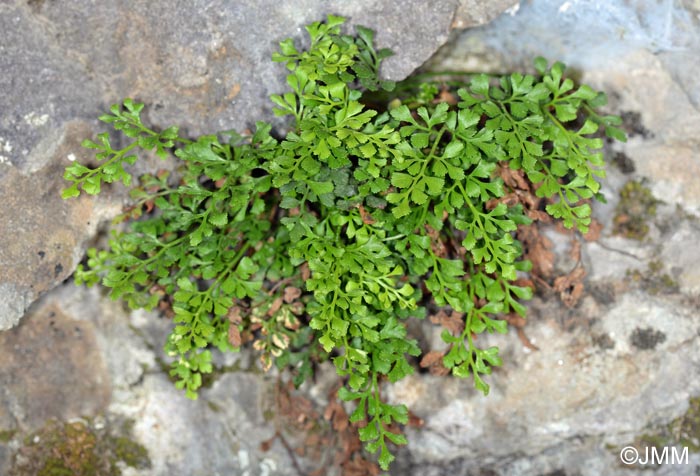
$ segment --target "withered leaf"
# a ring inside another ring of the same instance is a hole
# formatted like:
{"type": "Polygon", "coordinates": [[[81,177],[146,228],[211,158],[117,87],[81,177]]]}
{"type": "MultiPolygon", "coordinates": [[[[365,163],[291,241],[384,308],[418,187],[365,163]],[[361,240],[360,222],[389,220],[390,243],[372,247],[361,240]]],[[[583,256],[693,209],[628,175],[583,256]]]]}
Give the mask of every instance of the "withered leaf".
{"type": "Polygon", "coordinates": [[[273,443],[277,435],[274,435],[272,438],[265,440],[260,443],[260,448],[262,452],[268,452],[272,446],[273,443]]]}
{"type": "Polygon", "coordinates": [[[242,324],[241,308],[237,306],[235,306],[230,308],[227,314],[227,317],[229,321],[233,324],[242,324]]]}
{"type": "Polygon", "coordinates": [[[377,221],[372,218],[372,217],[364,208],[362,204],[359,205],[359,210],[362,221],[365,224],[373,224],[377,221]]]}
{"type": "Polygon", "coordinates": [[[531,261],[532,265],[532,269],[531,274],[547,279],[553,274],[554,254],[551,250],[552,244],[550,240],[539,232],[538,228],[533,226],[525,227],[519,225],[517,235],[518,240],[523,244],[524,250],[524,258],[531,261]]]}
{"type": "Polygon", "coordinates": [[[290,339],[286,334],[273,334],[272,337],[272,341],[274,345],[280,349],[285,349],[288,347],[290,339]]]}
{"type": "Polygon", "coordinates": [[[232,346],[237,348],[242,345],[242,339],[240,331],[237,325],[232,323],[229,327],[228,334],[228,341],[232,346]]]}
{"type": "Polygon", "coordinates": [[[589,231],[583,235],[584,239],[589,242],[599,240],[603,227],[603,226],[598,220],[592,219],[589,227],[589,231]]]}
{"type": "Polygon", "coordinates": [[[438,96],[439,101],[441,102],[445,102],[452,106],[453,106],[457,105],[458,101],[457,97],[448,89],[446,88],[442,88],[438,96]]]}
{"type": "Polygon", "coordinates": [[[554,281],[553,288],[555,291],[560,293],[560,297],[563,303],[569,308],[574,307],[582,296],[584,289],[583,279],[586,274],[585,268],[578,266],[576,268],[566,275],[557,277],[554,281]]]}
{"type": "Polygon", "coordinates": [[[517,328],[521,328],[525,326],[526,322],[526,321],[523,317],[516,313],[510,313],[505,316],[504,316],[509,325],[517,328]]]}
{"type": "Polygon", "coordinates": [[[304,445],[307,446],[316,446],[321,442],[321,438],[318,433],[311,433],[306,436],[306,437],[304,441],[304,445]]]}
{"type": "Polygon", "coordinates": [[[421,418],[419,417],[409,410],[408,415],[409,419],[407,425],[407,426],[417,428],[423,427],[425,425],[425,421],[421,418]]]}
{"type": "Polygon", "coordinates": [[[441,239],[439,232],[426,223],[425,227],[427,234],[431,240],[431,248],[436,257],[445,257],[447,253],[447,250],[445,245],[441,239]]]}
{"type": "Polygon", "coordinates": [[[545,223],[549,223],[551,220],[551,216],[545,212],[540,210],[532,209],[526,211],[526,215],[534,221],[539,221],[545,223]]]}
{"type": "Polygon", "coordinates": [[[283,300],[281,297],[277,297],[272,303],[269,308],[267,312],[267,315],[271,317],[274,316],[281,307],[283,302],[283,300]]]}
{"type": "MultiPolygon", "coordinates": [[[[272,360],[271,356],[269,354],[265,353],[260,356],[260,360],[262,368],[264,372],[268,372],[272,366],[273,361],[272,360]]],[[[256,341],[256,343],[258,342],[260,341],[256,341]]]]}
{"type": "MultiPolygon", "coordinates": [[[[301,302],[297,301],[292,303],[290,307],[291,311],[294,315],[299,316],[304,312],[305,308],[304,304],[301,302]]],[[[289,327],[292,329],[296,330],[298,327],[298,320],[295,326],[297,327],[289,327]]]]}
{"type": "Polygon", "coordinates": [[[299,288],[295,287],[286,287],[284,291],[284,302],[289,304],[301,296],[301,291],[299,288]]]}
{"type": "Polygon", "coordinates": [[[510,168],[510,166],[504,163],[500,163],[498,170],[499,175],[507,186],[511,188],[529,191],[530,187],[528,182],[525,178],[523,170],[514,170],[510,168]]]}
{"type": "Polygon", "coordinates": [[[512,207],[520,202],[518,194],[514,193],[510,193],[498,198],[494,198],[490,200],[486,204],[486,210],[492,210],[501,203],[503,203],[509,207],[512,207]]]}
{"type": "Polygon", "coordinates": [[[460,335],[464,329],[463,314],[452,311],[449,317],[442,309],[438,313],[430,316],[430,320],[432,323],[440,325],[444,327],[454,335],[460,335]]]}
{"type": "Polygon", "coordinates": [[[577,239],[573,239],[575,240],[572,240],[571,247],[569,251],[569,255],[571,259],[577,262],[581,261],[581,243],[577,239]]]}
{"type": "Polygon", "coordinates": [[[575,232],[576,231],[572,228],[566,228],[563,224],[563,223],[559,221],[555,221],[555,228],[557,232],[563,235],[568,236],[572,236],[575,232]]]}
{"type": "Polygon", "coordinates": [[[519,277],[512,283],[516,286],[523,287],[528,287],[534,290],[535,288],[535,283],[531,279],[523,277],[519,277]]]}
{"type": "Polygon", "coordinates": [[[343,432],[348,428],[349,424],[347,413],[337,400],[332,400],[327,406],[324,412],[324,419],[331,421],[333,429],[338,432],[343,432]]]}
{"type": "Polygon", "coordinates": [[[426,368],[431,366],[438,362],[441,362],[444,357],[444,353],[437,351],[429,351],[422,358],[420,363],[420,367],[426,368]]]}
{"type": "Polygon", "coordinates": [[[348,460],[343,465],[342,476],[376,476],[380,474],[380,469],[378,465],[365,459],[359,454],[355,454],[352,460],[348,460]]]}
{"type": "Polygon", "coordinates": [[[307,262],[304,262],[300,267],[301,276],[303,281],[306,281],[310,279],[311,274],[310,269],[307,262]]]}
{"type": "Polygon", "coordinates": [[[443,362],[444,352],[435,351],[431,351],[426,353],[420,363],[420,366],[424,368],[428,368],[431,375],[442,376],[448,375],[451,371],[445,367],[443,362]]]}

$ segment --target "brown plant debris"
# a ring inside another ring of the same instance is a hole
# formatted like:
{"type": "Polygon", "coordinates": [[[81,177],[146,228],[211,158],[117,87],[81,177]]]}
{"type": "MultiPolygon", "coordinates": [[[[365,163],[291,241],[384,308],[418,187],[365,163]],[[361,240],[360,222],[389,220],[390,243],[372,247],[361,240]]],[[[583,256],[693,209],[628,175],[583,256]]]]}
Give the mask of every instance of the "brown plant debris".
{"type": "Polygon", "coordinates": [[[567,307],[571,308],[575,306],[583,295],[584,288],[583,279],[586,275],[586,271],[582,266],[578,265],[569,273],[565,275],[557,277],[554,281],[553,288],[555,292],[558,292],[562,301],[567,307]]]}
{"type": "Polygon", "coordinates": [[[445,311],[441,309],[438,313],[430,316],[430,321],[435,324],[442,326],[455,336],[461,335],[464,329],[464,319],[463,321],[464,314],[453,311],[450,312],[449,317],[445,311]]]}
{"type": "MultiPolygon", "coordinates": [[[[338,384],[328,394],[328,403],[322,413],[318,411],[312,401],[296,392],[292,383],[278,382],[275,395],[275,420],[276,432],[272,437],[261,444],[261,449],[266,452],[270,449],[275,440],[279,441],[287,450],[299,475],[320,476],[326,475],[328,467],[341,468],[341,476],[376,476],[380,474],[380,467],[375,463],[365,458],[362,443],[359,439],[357,429],[366,422],[350,423],[344,406],[337,396],[338,384]],[[304,471],[298,459],[300,456],[318,468],[308,471],[304,471]],[[293,433],[295,441],[302,442],[294,446],[285,438],[284,433],[293,433]]],[[[422,424],[422,420],[413,416],[409,422],[415,425],[422,424]]]]}
{"type": "Polygon", "coordinates": [[[288,304],[294,301],[300,297],[302,293],[300,289],[296,287],[287,287],[284,291],[284,296],[283,298],[284,302],[288,304]]]}
{"type": "Polygon", "coordinates": [[[531,261],[532,265],[531,275],[535,276],[544,280],[548,280],[553,276],[554,262],[554,254],[551,250],[552,244],[550,240],[540,232],[538,228],[533,226],[527,227],[519,225],[517,233],[518,240],[522,243],[524,250],[524,259],[531,261]]]}
{"type": "Polygon", "coordinates": [[[600,237],[603,227],[601,223],[595,219],[592,219],[589,227],[589,231],[583,235],[584,239],[588,242],[598,241],[600,237]]]}
{"type": "Polygon", "coordinates": [[[443,360],[445,353],[438,351],[432,351],[425,353],[423,357],[420,362],[420,367],[428,369],[431,375],[442,376],[448,375],[451,371],[444,366],[443,360]]]}

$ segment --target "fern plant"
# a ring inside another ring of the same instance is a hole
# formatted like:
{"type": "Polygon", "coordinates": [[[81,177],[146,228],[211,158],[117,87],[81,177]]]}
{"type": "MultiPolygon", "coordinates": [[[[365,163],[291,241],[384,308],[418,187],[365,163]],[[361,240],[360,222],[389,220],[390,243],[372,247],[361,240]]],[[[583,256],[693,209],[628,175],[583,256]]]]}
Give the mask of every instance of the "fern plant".
{"type": "Polygon", "coordinates": [[[299,51],[291,39],[283,41],[272,60],[286,64],[288,92],[271,97],[276,115],[289,117],[289,133],[276,135],[268,122],[258,122],[252,134],[225,133],[190,139],[181,137],[176,126],[158,133],[144,125],[140,117],[143,105],[128,99],[99,118],[132,140],[122,149],[114,149],[106,132],[82,144],[97,151],[95,169],[74,162],[66,169],[64,198],[99,193],[103,183],[133,183],[129,169],[139,149],[177,157],[181,165],[174,174],[144,175],[130,191],[134,203],[121,218],[130,220],[128,228],[114,228],[106,250],[89,249],[87,260],[75,273],[75,283],[107,286],[113,299],[124,299],[132,308],[171,309],[174,325],[164,349],[173,357],[171,374],[192,399],[202,383],[202,375],[212,371],[211,348],[232,352],[252,341],[265,367],[289,368],[297,386],[312,375],[315,363],[329,358],[345,383],[338,396],[356,404],[350,421],[365,422],[358,434],[369,452],[379,452],[379,463],[385,470],[394,458],[387,443],[407,443],[394,424],[406,424],[408,408],[381,400],[382,381],[396,382],[415,371],[411,360],[423,352],[406,330],[405,321],[444,308],[457,312],[462,324],[442,333],[445,346],[441,364],[457,377],[469,377],[484,395],[490,390],[485,378],[501,361],[496,347],[477,347],[475,336],[485,332],[506,333],[505,313],[525,314],[523,303],[533,291],[516,280],[530,269],[516,236],[517,228],[531,225],[531,213],[506,198],[514,191],[498,176],[505,168],[520,173],[546,202],[545,213],[584,233],[591,221],[589,200],[600,197],[598,179],[605,176],[599,131],[624,141],[619,118],[595,112],[606,102],[605,95],[567,79],[561,62],[549,67],[541,57],[534,62],[538,75],[474,76],[455,92],[460,99],[449,104],[438,97],[440,83],[411,81],[400,85],[378,79],[379,64],[391,52],[374,48],[372,31],[358,26],[354,37],[340,33],[344,18],[329,16],[326,22],[309,24],[310,47],[299,51]]]}

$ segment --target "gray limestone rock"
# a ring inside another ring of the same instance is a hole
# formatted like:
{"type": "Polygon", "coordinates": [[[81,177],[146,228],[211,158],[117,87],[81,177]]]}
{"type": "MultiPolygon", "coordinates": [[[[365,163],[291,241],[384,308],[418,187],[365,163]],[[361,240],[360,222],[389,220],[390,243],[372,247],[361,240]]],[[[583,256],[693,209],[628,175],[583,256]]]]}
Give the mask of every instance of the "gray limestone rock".
{"type": "Polygon", "coordinates": [[[454,17],[452,26],[456,29],[460,29],[472,27],[478,25],[485,24],[491,21],[503,12],[509,13],[517,11],[520,4],[519,0],[494,0],[487,2],[481,2],[477,0],[459,0],[459,5],[454,17]]]}
{"type": "Polygon", "coordinates": [[[111,385],[104,358],[97,342],[94,323],[88,320],[77,322],[70,316],[52,299],[34,307],[22,325],[0,335],[0,428],[19,428],[27,430],[38,429],[49,417],[66,420],[88,414],[95,414],[106,409],[111,397],[111,385]]]}
{"type": "Polygon", "coordinates": [[[94,288],[89,290],[66,284],[41,298],[19,326],[0,335],[0,432],[11,430],[16,433],[11,441],[0,441],[0,468],[9,467],[20,448],[24,437],[43,425],[48,418],[70,421],[80,418],[106,425],[122,421],[131,421],[130,432],[134,440],[149,452],[150,468],[139,470],[130,467],[128,475],[181,475],[243,474],[277,476],[295,475],[289,456],[279,442],[266,453],[260,452],[260,444],[274,435],[275,429],[264,415],[273,409],[270,396],[275,384],[273,376],[263,378],[234,363],[242,359],[236,353],[228,356],[228,367],[239,369],[221,373],[210,388],[201,389],[199,401],[189,401],[167,376],[167,356],[160,350],[171,321],[143,312],[128,313],[94,288]]]}

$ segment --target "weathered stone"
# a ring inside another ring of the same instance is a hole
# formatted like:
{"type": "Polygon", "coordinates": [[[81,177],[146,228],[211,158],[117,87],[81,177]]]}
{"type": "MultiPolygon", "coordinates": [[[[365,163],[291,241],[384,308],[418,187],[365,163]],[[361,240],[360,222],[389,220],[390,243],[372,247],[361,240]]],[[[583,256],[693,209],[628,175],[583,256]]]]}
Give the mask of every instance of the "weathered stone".
{"type": "Polygon", "coordinates": [[[20,448],[13,457],[11,467],[6,474],[11,476],[50,475],[81,475],[122,476],[126,468],[145,470],[150,468],[150,463],[146,449],[131,438],[131,422],[105,422],[103,418],[87,419],[80,418],[67,422],[51,420],[43,427],[24,437],[20,448]]]}
{"type": "Polygon", "coordinates": [[[678,281],[681,292],[691,295],[700,296],[700,254],[696,250],[697,238],[700,233],[700,227],[697,220],[676,222],[672,230],[663,242],[663,250],[660,254],[660,259],[665,265],[667,271],[673,279],[678,281]]]}
{"type": "MultiPolygon", "coordinates": [[[[581,464],[587,459],[613,467],[619,459],[616,453],[602,449],[603,444],[621,447],[655,424],[673,419],[685,411],[689,397],[700,393],[697,379],[685,380],[678,376],[695,374],[700,358],[700,346],[692,311],[677,302],[651,299],[643,294],[627,294],[613,306],[594,315],[582,310],[578,319],[596,319],[587,326],[580,327],[573,332],[564,332],[557,320],[533,312],[527,330],[528,337],[541,348],[539,352],[528,352],[516,337],[497,339],[506,364],[491,377],[492,391],[487,397],[477,394],[468,383],[433,377],[414,377],[387,388],[393,399],[409,403],[414,412],[426,421],[426,428],[409,431],[409,456],[400,458],[395,474],[445,474],[436,471],[458,461],[465,476],[479,468],[493,470],[497,474],[545,474],[579,453],[573,460],[581,464]],[[594,342],[592,335],[606,335],[610,343],[605,350],[594,342]],[[404,462],[414,460],[409,469],[404,462]],[[653,338],[643,340],[642,334],[653,338]]],[[[627,474],[606,471],[596,473],[596,469],[569,465],[566,474],[627,474]]],[[[480,345],[496,344],[496,339],[490,338],[480,345]]]]}
{"type": "Polygon", "coordinates": [[[0,197],[0,221],[3,225],[0,237],[0,330],[5,330],[16,324],[29,306],[37,297],[68,277],[82,257],[82,248],[90,235],[94,234],[100,221],[109,214],[114,214],[117,209],[85,196],[71,202],[66,202],[60,199],[61,182],[56,178],[62,176],[63,164],[55,162],[34,173],[24,175],[16,168],[9,168],[1,178],[0,197]]]}
{"type": "MultiPolygon", "coordinates": [[[[57,418],[64,421],[79,417],[110,422],[134,421],[132,438],[149,452],[150,468],[142,470],[130,469],[125,474],[153,475],[186,474],[190,475],[241,474],[296,475],[285,448],[277,443],[266,453],[260,452],[260,444],[275,434],[275,428],[263,415],[272,405],[271,393],[275,381],[241,369],[221,374],[210,388],[201,389],[199,401],[189,401],[167,376],[167,358],[160,349],[171,322],[143,312],[127,313],[93,288],[89,290],[68,285],[58,288],[40,300],[36,309],[17,327],[0,335],[0,430],[19,430],[19,438],[42,426],[47,418],[57,418]]],[[[0,469],[19,447],[0,440],[0,469]]],[[[234,363],[241,360],[240,354],[228,354],[228,368],[241,367],[234,363]]]]}
{"type": "Polygon", "coordinates": [[[9,418],[11,428],[36,429],[48,418],[70,419],[87,414],[94,414],[106,408],[110,398],[110,381],[104,361],[97,344],[93,324],[89,322],[76,322],[51,301],[38,305],[27,317],[21,326],[0,335],[0,416],[1,425],[5,430],[9,418]]]}
{"type": "Polygon", "coordinates": [[[462,29],[480,25],[490,22],[504,11],[509,12],[516,12],[519,7],[519,0],[496,0],[488,2],[481,2],[477,0],[459,0],[459,5],[454,17],[452,25],[454,29],[462,29]]]}

